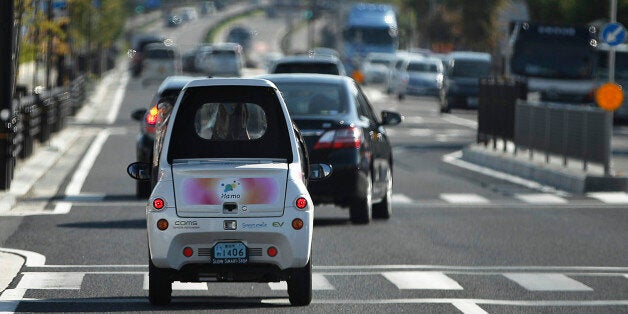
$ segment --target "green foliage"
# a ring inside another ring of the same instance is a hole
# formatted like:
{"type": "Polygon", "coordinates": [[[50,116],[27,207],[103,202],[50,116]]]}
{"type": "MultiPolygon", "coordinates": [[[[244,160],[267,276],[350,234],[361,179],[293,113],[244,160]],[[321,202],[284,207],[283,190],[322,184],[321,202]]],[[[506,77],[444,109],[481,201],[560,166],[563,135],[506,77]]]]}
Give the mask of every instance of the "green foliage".
{"type": "MultiPolygon", "coordinates": [[[[541,23],[554,24],[585,24],[597,21],[608,21],[610,14],[610,0],[593,1],[589,0],[527,0],[532,21],[541,23]]],[[[626,26],[628,22],[628,0],[617,0],[617,5],[618,9],[617,16],[617,20],[626,26]]]]}

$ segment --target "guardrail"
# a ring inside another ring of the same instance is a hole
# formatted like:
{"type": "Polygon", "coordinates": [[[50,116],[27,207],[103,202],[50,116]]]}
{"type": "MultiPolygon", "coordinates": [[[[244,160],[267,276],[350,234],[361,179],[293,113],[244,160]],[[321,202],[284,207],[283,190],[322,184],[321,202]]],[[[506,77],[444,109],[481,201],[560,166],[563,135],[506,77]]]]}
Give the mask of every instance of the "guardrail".
{"type": "Polygon", "coordinates": [[[0,153],[0,190],[9,190],[17,160],[30,157],[33,153],[36,142],[43,143],[47,142],[53,133],[58,132],[64,128],[68,117],[74,115],[83,104],[86,98],[86,80],[85,76],[78,76],[69,86],[56,88],[42,93],[18,98],[14,100],[13,116],[9,118],[3,128],[7,133],[0,133],[0,147],[4,147],[5,151],[0,153]]]}
{"type": "Polygon", "coordinates": [[[521,81],[490,78],[480,78],[478,118],[477,143],[483,143],[487,146],[492,142],[493,150],[497,149],[498,141],[503,141],[502,148],[504,152],[508,150],[509,142],[514,144],[513,154],[517,154],[519,149],[527,149],[532,160],[535,150],[545,154],[545,162],[549,164],[551,155],[559,155],[562,159],[562,165],[566,167],[570,158],[582,162],[583,169],[587,170],[588,162],[603,164],[605,174],[610,174],[610,142],[612,130],[612,114],[601,109],[587,104],[565,104],[537,102],[527,102],[527,87],[525,82],[521,81]]]}

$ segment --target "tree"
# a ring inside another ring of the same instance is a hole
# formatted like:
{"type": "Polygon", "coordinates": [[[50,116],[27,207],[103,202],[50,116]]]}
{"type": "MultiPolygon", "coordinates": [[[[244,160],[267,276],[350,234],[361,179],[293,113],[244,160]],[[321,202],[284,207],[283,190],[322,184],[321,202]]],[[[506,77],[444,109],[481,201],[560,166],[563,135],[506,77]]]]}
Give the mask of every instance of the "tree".
{"type": "MultiPolygon", "coordinates": [[[[608,21],[610,13],[610,0],[595,1],[585,0],[527,0],[532,21],[540,23],[555,24],[585,24],[598,21],[608,21]]],[[[618,10],[617,17],[617,21],[627,26],[628,20],[628,0],[617,0],[617,4],[618,10]]]]}

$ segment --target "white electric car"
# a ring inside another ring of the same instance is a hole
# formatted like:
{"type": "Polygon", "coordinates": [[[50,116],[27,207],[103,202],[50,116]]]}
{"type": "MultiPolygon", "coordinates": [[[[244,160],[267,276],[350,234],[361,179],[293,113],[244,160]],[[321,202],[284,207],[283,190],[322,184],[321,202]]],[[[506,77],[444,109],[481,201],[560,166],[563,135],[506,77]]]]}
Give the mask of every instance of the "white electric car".
{"type": "Polygon", "coordinates": [[[192,81],[184,87],[174,107],[157,127],[153,165],[137,162],[128,166],[127,171],[134,179],[155,181],[146,209],[149,250],[149,298],[151,303],[161,305],[171,303],[172,281],[191,282],[231,281],[240,282],[270,282],[287,281],[289,299],[292,305],[308,305],[311,301],[311,248],[314,208],[306,186],[308,180],[323,179],[331,174],[331,166],[323,164],[308,165],[305,145],[296,127],[292,123],[284,100],[274,84],[265,79],[205,79],[192,81]]]}

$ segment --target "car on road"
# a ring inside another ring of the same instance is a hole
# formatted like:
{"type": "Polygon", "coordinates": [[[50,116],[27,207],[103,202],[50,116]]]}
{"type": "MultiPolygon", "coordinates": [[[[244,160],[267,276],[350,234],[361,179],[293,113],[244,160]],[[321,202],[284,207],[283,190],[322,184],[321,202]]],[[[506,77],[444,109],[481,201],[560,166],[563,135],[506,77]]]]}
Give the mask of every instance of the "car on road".
{"type": "Polygon", "coordinates": [[[238,44],[242,47],[244,54],[249,54],[252,47],[252,43],[254,35],[253,31],[246,27],[242,25],[234,25],[228,32],[225,41],[238,44]]]}
{"type": "Polygon", "coordinates": [[[391,111],[384,111],[378,116],[357,82],[347,76],[312,74],[270,74],[259,77],[269,80],[275,84],[283,94],[292,118],[301,131],[307,146],[310,162],[330,164],[334,170],[332,175],[325,181],[313,182],[308,186],[313,199],[318,204],[333,204],[343,207],[348,207],[350,219],[353,223],[362,224],[369,223],[372,218],[388,219],[392,212],[391,203],[393,175],[393,153],[384,127],[399,124],[403,117],[398,113],[391,111]]]}
{"type": "Polygon", "coordinates": [[[436,58],[409,58],[402,67],[399,86],[398,99],[403,100],[406,95],[423,96],[433,96],[441,98],[445,97],[444,82],[444,69],[442,61],[436,58]]]}
{"type": "MultiPolygon", "coordinates": [[[[136,141],[136,162],[153,163],[153,148],[155,140],[155,131],[159,123],[163,123],[166,118],[184,86],[188,83],[196,79],[201,79],[206,77],[182,76],[169,76],[161,83],[152,99],[148,108],[142,108],[134,110],[131,115],[132,119],[140,122],[140,129],[136,141]]],[[[139,198],[147,198],[150,194],[152,190],[152,181],[136,181],[136,196],[139,198]]]]}
{"type": "Polygon", "coordinates": [[[154,43],[146,46],[145,51],[143,55],[141,81],[144,86],[157,82],[160,82],[169,76],[176,75],[181,73],[181,59],[177,48],[172,45],[166,45],[162,43],[154,43]]]}
{"type": "Polygon", "coordinates": [[[244,64],[244,59],[242,46],[236,43],[217,43],[209,45],[203,46],[198,49],[196,53],[195,64],[195,68],[197,71],[210,76],[221,77],[241,77],[244,64]]]}
{"type": "Polygon", "coordinates": [[[131,43],[131,49],[129,55],[131,57],[130,64],[130,68],[133,77],[139,77],[142,71],[143,59],[145,51],[147,45],[157,43],[165,43],[166,38],[162,36],[154,34],[137,34],[132,38],[131,43]]]}
{"type": "Polygon", "coordinates": [[[157,158],[155,165],[135,162],[128,166],[127,171],[134,179],[148,180],[157,174],[158,179],[146,206],[146,213],[149,253],[149,299],[152,304],[163,305],[171,302],[173,281],[190,282],[232,281],[237,282],[271,282],[286,281],[289,300],[292,305],[308,305],[312,300],[312,243],[314,207],[307,188],[308,180],[324,179],[332,171],[329,165],[319,164],[308,166],[281,93],[270,81],[257,79],[213,78],[188,82],[173,109],[167,123],[158,131],[158,140],[155,150],[157,158]]]}
{"type": "Polygon", "coordinates": [[[440,112],[445,113],[450,112],[452,108],[459,108],[472,109],[478,107],[479,82],[480,78],[489,76],[491,72],[491,55],[487,53],[477,52],[458,51],[449,53],[446,59],[446,63],[447,73],[445,77],[445,95],[440,102],[440,112]]]}
{"type": "Polygon", "coordinates": [[[364,83],[384,83],[389,72],[391,67],[394,65],[395,58],[395,54],[385,53],[369,53],[362,64],[361,69],[364,76],[364,83]]]}
{"type": "Polygon", "coordinates": [[[319,55],[313,54],[311,55],[294,55],[286,56],[274,62],[269,71],[269,73],[275,74],[282,73],[313,73],[324,74],[339,75],[343,76],[347,74],[344,66],[340,59],[336,57],[328,55],[319,55]]]}

